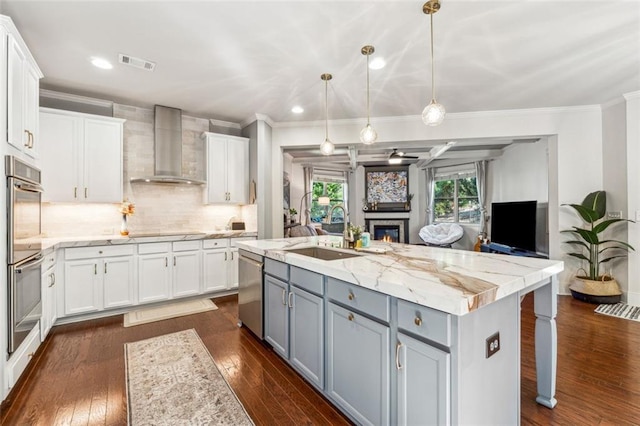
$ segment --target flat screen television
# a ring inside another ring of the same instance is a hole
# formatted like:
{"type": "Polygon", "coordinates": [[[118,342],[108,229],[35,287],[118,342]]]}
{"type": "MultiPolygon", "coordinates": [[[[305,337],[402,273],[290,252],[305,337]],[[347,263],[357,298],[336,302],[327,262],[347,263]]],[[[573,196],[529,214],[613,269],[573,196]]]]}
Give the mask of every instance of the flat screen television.
{"type": "Polygon", "coordinates": [[[525,250],[535,252],[536,250],[536,215],[537,201],[518,201],[516,202],[502,202],[492,203],[491,210],[491,233],[490,238],[492,243],[502,244],[515,249],[525,250]]]}

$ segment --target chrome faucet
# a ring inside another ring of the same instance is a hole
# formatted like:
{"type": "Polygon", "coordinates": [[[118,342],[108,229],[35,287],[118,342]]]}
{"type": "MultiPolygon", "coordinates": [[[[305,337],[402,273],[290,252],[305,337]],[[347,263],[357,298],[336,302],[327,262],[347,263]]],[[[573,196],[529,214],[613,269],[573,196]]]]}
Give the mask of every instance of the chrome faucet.
{"type": "Polygon", "coordinates": [[[349,248],[349,242],[353,242],[353,235],[349,232],[348,227],[348,213],[347,209],[344,205],[340,204],[335,204],[337,205],[332,206],[328,213],[327,219],[327,223],[331,223],[332,215],[333,211],[337,208],[342,208],[344,216],[343,239],[342,244],[342,248],[349,248]]]}

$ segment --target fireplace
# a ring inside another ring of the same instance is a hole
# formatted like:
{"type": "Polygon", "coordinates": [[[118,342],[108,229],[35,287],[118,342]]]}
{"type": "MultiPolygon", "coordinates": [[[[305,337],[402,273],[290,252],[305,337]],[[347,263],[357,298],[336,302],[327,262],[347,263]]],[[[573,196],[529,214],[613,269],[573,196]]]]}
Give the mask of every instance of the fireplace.
{"type": "Polygon", "coordinates": [[[381,240],[385,242],[400,242],[400,226],[396,225],[374,225],[373,240],[381,240]]]}
{"type": "Polygon", "coordinates": [[[366,219],[365,224],[366,229],[369,231],[373,240],[394,242],[409,243],[408,219],[366,219]]]}

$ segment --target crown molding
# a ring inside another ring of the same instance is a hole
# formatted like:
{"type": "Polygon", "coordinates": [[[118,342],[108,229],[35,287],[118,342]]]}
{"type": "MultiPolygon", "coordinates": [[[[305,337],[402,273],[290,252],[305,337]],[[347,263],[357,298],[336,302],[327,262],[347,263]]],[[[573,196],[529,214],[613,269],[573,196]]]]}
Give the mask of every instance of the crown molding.
{"type": "Polygon", "coordinates": [[[115,102],[100,99],[77,95],[70,94],[46,89],[40,89],[39,93],[41,97],[84,104],[107,108],[112,108],[115,102]]]}
{"type": "Polygon", "coordinates": [[[273,128],[273,127],[277,127],[278,123],[274,122],[268,115],[259,113],[255,113],[240,122],[241,129],[247,126],[257,120],[263,121],[273,128]]]}
{"type": "Polygon", "coordinates": [[[209,121],[211,125],[223,127],[228,128],[241,129],[242,127],[241,125],[237,123],[220,120],[214,119],[209,119],[209,121]]]}
{"type": "MultiPolygon", "coordinates": [[[[445,116],[445,121],[475,118],[481,118],[513,116],[525,116],[535,114],[560,114],[569,112],[573,113],[578,112],[597,112],[601,111],[601,105],[586,105],[584,106],[554,107],[523,109],[509,110],[481,111],[471,112],[449,113],[445,116]]],[[[372,125],[383,123],[394,123],[403,124],[422,120],[421,115],[410,115],[406,116],[371,117],[372,125]]],[[[316,127],[324,124],[326,120],[315,120],[313,121],[281,122],[276,123],[271,127],[282,128],[309,127],[316,127]]],[[[335,126],[347,126],[365,122],[366,118],[357,118],[355,119],[344,119],[328,120],[335,126]]]]}
{"type": "Polygon", "coordinates": [[[623,96],[627,101],[636,99],[640,98],[640,91],[634,91],[636,92],[632,92],[624,94],[623,95],[623,96]]]}

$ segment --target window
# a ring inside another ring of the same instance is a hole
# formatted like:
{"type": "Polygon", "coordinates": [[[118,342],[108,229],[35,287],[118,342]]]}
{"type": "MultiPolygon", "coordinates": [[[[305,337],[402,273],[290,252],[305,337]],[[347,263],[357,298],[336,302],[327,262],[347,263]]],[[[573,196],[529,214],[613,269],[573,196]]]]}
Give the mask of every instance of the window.
{"type": "MultiPolygon", "coordinates": [[[[312,222],[324,222],[329,212],[334,205],[341,204],[346,205],[347,184],[342,182],[332,182],[321,180],[317,180],[317,177],[313,182],[313,190],[312,203],[310,211],[310,217],[312,222]],[[324,195],[325,191],[330,200],[330,206],[323,206],[318,204],[318,198],[324,195]]],[[[344,222],[344,213],[342,209],[335,209],[332,213],[332,218],[331,222],[344,222]]]]}
{"type": "Polygon", "coordinates": [[[480,223],[480,207],[477,192],[476,179],[475,174],[460,176],[446,176],[436,179],[434,193],[434,222],[480,223]]]}

